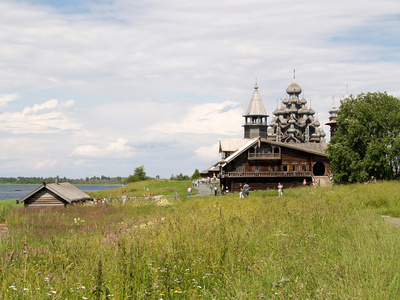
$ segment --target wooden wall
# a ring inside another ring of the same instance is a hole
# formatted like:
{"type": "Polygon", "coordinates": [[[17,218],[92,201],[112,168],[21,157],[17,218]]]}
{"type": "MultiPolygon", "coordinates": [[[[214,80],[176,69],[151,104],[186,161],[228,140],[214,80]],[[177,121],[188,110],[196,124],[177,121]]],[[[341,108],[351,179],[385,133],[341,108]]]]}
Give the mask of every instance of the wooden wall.
{"type": "Polygon", "coordinates": [[[52,192],[44,188],[25,200],[25,206],[39,207],[42,206],[64,206],[68,203],[52,192]]]}
{"type": "MultiPolygon", "coordinates": [[[[243,153],[225,167],[225,173],[230,172],[240,172],[240,166],[242,172],[256,172],[255,167],[258,166],[258,172],[294,172],[313,172],[313,167],[316,163],[321,162],[325,168],[324,175],[328,175],[331,171],[331,166],[328,158],[304,151],[289,148],[281,147],[281,159],[271,159],[249,160],[248,157],[248,150],[243,153]]],[[[240,185],[244,185],[247,181],[252,190],[257,190],[276,189],[279,182],[283,184],[284,188],[302,186],[304,178],[310,185],[312,180],[311,176],[307,177],[261,177],[244,177],[222,178],[221,183],[229,187],[231,191],[239,191],[240,185]]],[[[262,147],[267,147],[266,145],[262,145],[262,147]]],[[[252,148],[251,152],[255,152],[252,148]]]]}

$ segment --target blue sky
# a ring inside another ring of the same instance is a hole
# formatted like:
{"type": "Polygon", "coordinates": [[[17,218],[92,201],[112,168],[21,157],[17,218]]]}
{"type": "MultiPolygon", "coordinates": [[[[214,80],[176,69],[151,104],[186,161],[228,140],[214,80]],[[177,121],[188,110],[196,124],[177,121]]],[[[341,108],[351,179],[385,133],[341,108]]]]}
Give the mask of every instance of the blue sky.
{"type": "Polygon", "coordinates": [[[243,138],[243,115],[251,98],[256,77],[266,111],[271,115],[293,79],[293,69],[306,98],[318,114],[320,123],[327,123],[332,102],[337,105],[347,92],[357,94],[363,92],[386,91],[396,97],[400,96],[399,75],[400,5],[397,0],[350,2],[341,0],[330,2],[312,0],[298,1],[254,0],[244,1],[236,0],[204,1],[152,0],[131,1],[123,0],[85,1],[5,0],[0,3],[0,134],[2,145],[0,155],[0,176],[59,176],[63,177],[110,176],[129,176],[137,166],[144,165],[147,175],[168,178],[173,174],[192,174],[195,169],[205,169],[219,159],[217,144],[219,138],[243,138]]]}

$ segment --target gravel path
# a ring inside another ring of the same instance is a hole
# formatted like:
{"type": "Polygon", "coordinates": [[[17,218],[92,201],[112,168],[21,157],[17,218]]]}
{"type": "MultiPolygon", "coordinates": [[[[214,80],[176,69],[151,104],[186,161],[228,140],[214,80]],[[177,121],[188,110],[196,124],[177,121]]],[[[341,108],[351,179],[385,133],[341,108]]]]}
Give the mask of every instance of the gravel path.
{"type": "Polygon", "coordinates": [[[207,196],[212,194],[212,192],[210,188],[210,185],[205,184],[201,184],[198,186],[193,187],[193,189],[196,189],[199,193],[193,196],[207,196]]]}

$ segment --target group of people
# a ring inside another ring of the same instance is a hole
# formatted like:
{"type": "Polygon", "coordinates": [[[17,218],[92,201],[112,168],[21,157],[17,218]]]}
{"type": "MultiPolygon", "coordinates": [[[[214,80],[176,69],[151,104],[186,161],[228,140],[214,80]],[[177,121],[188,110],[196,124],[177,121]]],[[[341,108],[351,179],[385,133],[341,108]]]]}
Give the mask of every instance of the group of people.
{"type": "MultiPolygon", "coordinates": [[[[239,198],[244,198],[248,196],[249,196],[250,187],[248,183],[246,183],[242,186],[240,183],[239,192],[239,198]]],[[[279,182],[277,187],[278,193],[278,197],[281,197],[283,194],[283,184],[279,182]]],[[[212,194],[213,192],[216,197],[217,195],[219,190],[217,185],[210,185],[210,189],[212,194]]],[[[224,186],[222,183],[220,191],[222,195],[229,192],[229,188],[224,186]]],[[[308,184],[305,178],[303,181],[303,187],[307,187],[309,185],[308,184]]],[[[192,192],[192,188],[190,186],[188,189],[188,196],[190,197],[192,192]]],[[[313,180],[312,184],[315,188],[318,184],[317,180],[313,180]]]]}
{"type": "Polygon", "coordinates": [[[242,187],[242,185],[240,185],[239,190],[239,198],[243,198],[249,196],[250,185],[249,187],[248,183],[244,183],[246,184],[242,187]]]}
{"type": "Polygon", "coordinates": [[[92,198],[91,204],[94,205],[94,204],[98,204],[115,203],[120,203],[125,204],[125,203],[127,200],[128,199],[126,195],[123,195],[121,198],[121,199],[117,197],[115,198],[110,197],[108,200],[106,197],[98,198],[92,198]]]}

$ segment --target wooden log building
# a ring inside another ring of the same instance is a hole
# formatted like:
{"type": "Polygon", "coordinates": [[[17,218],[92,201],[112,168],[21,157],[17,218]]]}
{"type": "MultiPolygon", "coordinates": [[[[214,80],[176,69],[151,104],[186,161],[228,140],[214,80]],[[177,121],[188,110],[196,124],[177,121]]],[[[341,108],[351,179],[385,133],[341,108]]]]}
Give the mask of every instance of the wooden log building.
{"type": "Polygon", "coordinates": [[[211,168],[219,167],[218,175],[220,179],[220,184],[232,191],[238,191],[245,183],[249,184],[252,190],[276,189],[279,182],[285,187],[293,187],[302,185],[305,179],[308,185],[315,181],[325,184],[329,184],[329,176],[331,172],[331,167],[328,154],[325,152],[327,145],[324,138],[326,135],[315,116],[315,112],[312,108],[307,106],[307,101],[304,97],[300,98],[302,90],[295,79],[286,90],[288,97],[283,100],[281,107],[277,107],[273,113],[274,117],[268,126],[267,121],[267,114],[258,91],[257,82],[255,85],[253,95],[247,110],[243,117],[245,118],[243,139],[219,139],[219,151],[222,159],[211,168]]]}
{"type": "Polygon", "coordinates": [[[63,206],[69,205],[77,203],[84,203],[85,201],[92,200],[92,197],[91,197],[73,185],[67,182],[60,183],[57,181],[54,183],[44,183],[25,196],[18,200],[17,199],[17,204],[22,203],[26,206],[36,207],[63,206]]]}

